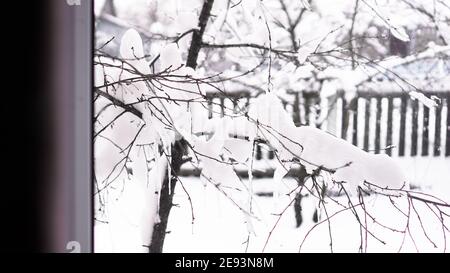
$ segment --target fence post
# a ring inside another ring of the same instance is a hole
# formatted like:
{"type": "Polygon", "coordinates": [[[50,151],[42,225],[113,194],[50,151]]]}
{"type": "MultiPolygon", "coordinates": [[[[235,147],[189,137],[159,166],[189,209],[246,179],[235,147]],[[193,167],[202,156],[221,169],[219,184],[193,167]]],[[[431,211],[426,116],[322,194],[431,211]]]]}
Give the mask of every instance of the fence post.
{"type": "Polygon", "coordinates": [[[225,115],[225,104],[224,97],[221,97],[220,100],[221,113],[221,117],[224,117],[225,115]]]}
{"type": "Polygon", "coordinates": [[[412,103],[412,125],[411,144],[411,156],[415,156],[417,155],[417,151],[418,133],[418,108],[419,104],[418,100],[413,100],[412,103]]]}
{"type": "Polygon", "coordinates": [[[364,141],[363,146],[365,151],[368,151],[369,149],[369,145],[370,127],[370,114],[371,98],[369,97],[365,97],[366,101],[365,106],[365,121],[364,130],[365,128],[364,137],[364,141]]]}
{"type": "Polygon", "coordinates": [[[311,105],[310,95],[308,93],[304,92],[303,95],[304,103],[303,103],[305,111],[305,124],[308,125],[309,125],[310,117],[310,103],[311,105]]]}
{"type": "Polygon", "coordinates": [[[317,128],[321,129],[322,127],[322,122],[319,124],[318,125],[319,117],[320,117],[322,112],[321,103],[321,98],[319,93],[315,93],[314,100],[314,126],[317,128]]]}
{"type": "Polygon", "coordinates": [[[406,113],[408,100],[408,96],[404,93],[401,98],[400,125],[400,129],[399,148],[399,156],[404,156],[405,154],[405,139],[406,119],[406,113]]]}
{"type": "Polygon", "coordinates": [[[423,120],[422,139],[422,156],[428,156],[429,154],[429,117],[430,109],[426,106],[424,104],[423,109],[423,120]]]}
{"type": "Polygon", "coordinates": [[[256,147],[256,160],[261,160],[262,158],[262,150],[260,144],[257,144],[256,147]]]}
{"type": "Polygon", "coordinates": [[[208,119],[211,119],[213,115],[212,99],[213,98],[209,98],[207,99],[208,111],[208,119]]]}
{"type": "Polygon", "coordinates": [[[445,156],[450,156],[450,93],[447,93],[446,101],[447,109],[447,124],[446,141],[446,148],[445,156]]]}
{"type": "MultiPolygon", "coordinates": [[[[249,93],[246,97],[245,107],[244,108],[246,109],[245,113],[245,117],[248,117],[249,108],[250,104],[250,95],[249,93]]],[[[242,99],[244,99],[243,97],[242,99]]]]}
{"type": "MultiPolygon", "coordinates": [[[[393,143],[392,142],[392,135],[393,131],[392,129],[393,123],[392,118],[393,120],[393,97],[391,96],[388,97],[387,118],[387,126],[386,145],[387,147],[391,147],[393,143]]],[[[390,157],[392,154],[392,148],[388,148],[386,151],[386,152],[390,157]]]]}
{"type": "Polygon", "coordinates": [[[433,155],[435,156],[439,156],[441,153],[441,124],[442,112],[443,106],[442,108],[443,102],[443,98],[441,98],[441,101],[436,108],[435,113],[435,129],[434,144],[433,155]]]}
{"type": "Polygon", "coordinates": [[[376,106],[376,118],[375,137],[375,153],[380,153],[380,143],[381,127],[381,123],[380,125],[381,120],[382,104],[381,106],[382,101],[381,97],[377,97],[376,100],[377,101],[376,106]]]}
{"type": "Polygon", "coordinates": [[[347,139],[347,136],[346,131],[347,133],[349,115],[347,109],[347,103],[344,95],[341,96],[342,106],[342,115],[341,138],[343,139],[347,139]]]}
{"type": "MultiPolygon", "coordinates": [[[[297,91],[294,95],[293,115],[293,121],[296,127],[301,125],[300,114],[300,105],[299,94],[297,91]]],[[[305,104],[305,107],[309,107],[309,105],[307,104],[305,104]]]]}
{"type": "Polygon", "coordinates": [[[354,105],[353,120],[352,139],[352,144],[356,146],[358,145],[358,102],[359,98],[358,96],[354,98],[354,105]]]}

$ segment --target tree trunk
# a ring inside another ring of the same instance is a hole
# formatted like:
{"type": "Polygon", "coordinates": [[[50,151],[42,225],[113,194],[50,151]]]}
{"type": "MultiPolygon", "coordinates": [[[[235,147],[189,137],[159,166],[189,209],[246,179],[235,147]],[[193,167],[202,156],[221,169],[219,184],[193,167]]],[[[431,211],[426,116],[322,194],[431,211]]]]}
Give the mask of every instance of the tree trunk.
{"type": "MultiPolygon", "coordinates": [[[[187,150],[187,142],[183,139],[177,140],[172,146],[171,163],[171,179],[170,184],[167,174],[164,179],[161,191],[159,206],[159,210],[160,222],[154,225],[151,243],[149,247],[149,253],[162,253],[163,248],[170,211],[172,207],[172,202],[178,174],[179,174],[182,163],[183,163],[182,158],[187,150]]],[[[193,31],[192,39],[187,59],[186,66],[195,69],[197,65],[198,54],[202,46],[202,39],[210,14],[214,0],[205,0],[199,17],[198,30],[193,31]]]]}
{"type": "Polygon", "coordinates": [[[186,151],[186,143],[184,139],[179,140],[181,141],[176,141],[172,146],[171,171],[171,179],[170,183],[167,175],[165,176],[161,190],[160,196],[159,207],[159,212],[160,222],[154,225],[151,243],[149,247],[149,253],[162,253],[163,248],[170,211],[172,206],[172,202],[175,188],[177,180],[177,174],[179,173],[182,163],[183,163],[182,158],[186,151]]]}

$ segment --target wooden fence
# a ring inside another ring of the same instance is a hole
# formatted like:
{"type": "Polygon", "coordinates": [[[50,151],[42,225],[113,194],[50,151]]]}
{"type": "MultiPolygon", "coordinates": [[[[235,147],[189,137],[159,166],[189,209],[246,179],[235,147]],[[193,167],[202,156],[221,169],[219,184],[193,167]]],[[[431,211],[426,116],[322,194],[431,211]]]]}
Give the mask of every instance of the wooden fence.
{"type": "MultiPolygon", "coordinates": [[[[284,108],[292,114],[294,122],[297,126],[304,125],[311,125],[327,131],[350,142],[366,151],[376,153],[385,153],[391,156],[405,157],[410,156],[450,156],[450,92],[427,92],[426,96],[436,101],[438,106],[431,109],[425,106],[418,101],[412,99],[408,94],[395,92],[387,93],[376,93],[358,92],[356,98],[347,101],[343,93],[322,101],[319,95],[314,92],[296,92],[288,95],[292,97],[283,101],[284,108]]],[[[235,111],[238,106],[248,105],[253,99],[247,91],[228,94],[209,94],[209,117],[223,116],[229,111],[235,111]]],[[[256,160],[266,159],[270,160],[274,157],[273,153],[262,144],[257,147],[256,160]]]]}

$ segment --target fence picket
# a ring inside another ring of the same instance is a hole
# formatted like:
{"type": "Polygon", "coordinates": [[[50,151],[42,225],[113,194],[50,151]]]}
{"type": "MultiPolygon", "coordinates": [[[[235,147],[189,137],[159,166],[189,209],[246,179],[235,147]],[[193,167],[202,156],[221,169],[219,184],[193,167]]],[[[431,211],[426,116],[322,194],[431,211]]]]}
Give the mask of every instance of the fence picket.
{"type": "Polygon", "coordinates": [[[370,110],[371,102],[370,97],[366,97],[365,100],[365,116],[364,131],[365,129],[363,148],[366,151],[370,150],[369,149],[369,144],[370,126],[370,110]]]}
{"type": "Polygon", "coordinates": [[[300,126],[301,125],[300,114],[300,105],[299,94],[297,93],[295,93],[294,97],[293,114],[293,119],[294,123],[296,126],[300,126]]]}
{"type": "Polygon", "coordinates": [[[441,124],[442,114],[443,106],[442,108],[443,102],[443,101],[440,102],[436,108],[435,113],[435,125],[434,142],[433,155],[435,156],[439,156],[441,153],[441,149],[442,146],[441,141],[441,124]]]}
{"type": "Polygon", "coordinates": [[[406,119],[406,115],[408,99],[407,95],[402,95],[401,100],[400,119],[400,129],[399,148],[399,156],[405,156],[405,139],[406,119]]]}
{"type": "Polygon", "coordinates": [[[446,124],[447,122],[446,131],[446,147],[445,156],[450,156],[450,92],[448,92],[446,98],[447,119],[446,124]]]}
{"type": "Polygon", "coordinates": [[[413,100],[415,101],[412,101],[412,124],[411,143],[411,156],[415,156],[417,155],[417,151],[418,133],[418,117],[419,103],[417,100],[413,100]]]}
{"type": "Polygon", "coordinates": [[[422,139],[422,156],[428,156],[429,154],[429,127],[430,109],[427,107],[423,107],[423,120],[422,139]]]}
{"type": "Polygon", "coordinates": [[[380,153],[380,147],[381,129],[381,123],[380,125],[381,119],[382,108],[381,101],[382,103],[381,97],[377,97],[379,98],[376,98],[376,117],[375,136],[375,152],[376,154],[380,153]]]}
{"type": "Polygon", "coordinates": [[[352,138],[352,144],[356,146],[358,145],[358,98],[355,98],[354,100],[353,117],[353,121],[352,138]]]}
{"type": "Polygon", "coordinates": [[[391,147],[393,143],[392,141],[392,137],[393,131],[392,132],[393,120],[393,97],[391,96],[388,97],[387,116],[387,125],[386,142],[386,146],[389,147],[386,151],[386,152],[390,157],[392,154],[392,149],[391,147]]]}
{"type": "Polygon", "coordinates": [[[341,98],[342,104],[342,119],[341,134],[341,138],[346,139],[347,139],[347,134],[346,134],[348,126],[349,112],[347,109],[347,104],[345,99],[343,95],[341,98]]]}

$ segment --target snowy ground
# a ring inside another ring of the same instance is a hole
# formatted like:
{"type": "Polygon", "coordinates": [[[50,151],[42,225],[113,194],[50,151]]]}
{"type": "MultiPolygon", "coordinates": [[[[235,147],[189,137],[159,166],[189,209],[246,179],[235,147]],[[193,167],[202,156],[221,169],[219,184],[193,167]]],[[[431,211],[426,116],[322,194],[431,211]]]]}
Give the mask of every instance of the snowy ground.
{"type": "MultiPolygon", "coordinates": [[[[210,185],[204,185],[197,177],[186,177],[181,179],[191,196],[195,220],[192,223],[192,212],[186,193],[178,186],[173,200],[176,205],[172,210],[170,217],[164,252],[246,252],[261,252],[270,232],[278,219],[277,215],[290,203],[290,199],[283,193],[279,198],[254,196],[253,203],[254,212],[257,219],[252,219],[253,232],[247,249],[248,228],[243,213],[223,195],[210,185]]],[[[140,245],[140,232],[136,224],[139,217],[133,209],[137,201],[133,192],[133,187],[129,187],[118,201],[110,207],[109,211],[111,220],[109,224],[97,223],[95,227],[95,251],[100,252],[139,252],[146,251],[140,245]]],[[[419,185],[424,190],[432,193],[450,202],[450,158],[416,158],[395,158],[407,173],[413,185],[419,185]]],[[[295,228],[294,210],[289,206],[274,230],[264,252],[297,252],[307,232],[313,227],[312,216],[316,203],[312,197],[305,197],[302,202],[304,223],[300,228],[295,228]]],[[[425,227],[426,233],[432,242],[429,241],[420,227],[417,217],[413,217],[410,223],[410,228],[419,252],[442,252],[444,248],[444,235],[437,217],[418,202],[416,208],[421,214],[421,219],[425,227]],[[437,243],[435,248],[431,242],[437,243]]],[[[350,211],[345,211],[331,218],[331,228],[333,251],[340,252],[358,252],[361,237],[359,225],[350,211]]],[[[369,229],[377,238],[367,235],[367,252],[397,252],[402,244],[404,233],[389,230],[368,220],[369,229]],[[387,243],[382,244],[380,240],[387,243]]],[[[405,218],[389,204],[389,200],[381,196],[372,196],[365,199],[367,208],[377,220],[384,225],[404,231],[406,222],[405,218]]],[[[328,221],[312,230],[301,249],[302,252],[330,252],[330,243],[328,221]]],[[[282,187],[275,189],[271,179],[254,179],[254,192],[288,192],[295,186],[295,182],[284,178],[282,187]]],[[[401,252],[417,252],[416,247],[410,237],[406,236],[401,252]]],[[[337,204],[329,203],[326,208],[329,215],[341,209],[337,204]]],[[[447,243],[450,247],[450,233],[446,232],[447,243]]],[[[343,197],[336,200],[345,203],[343,197]]]]}

